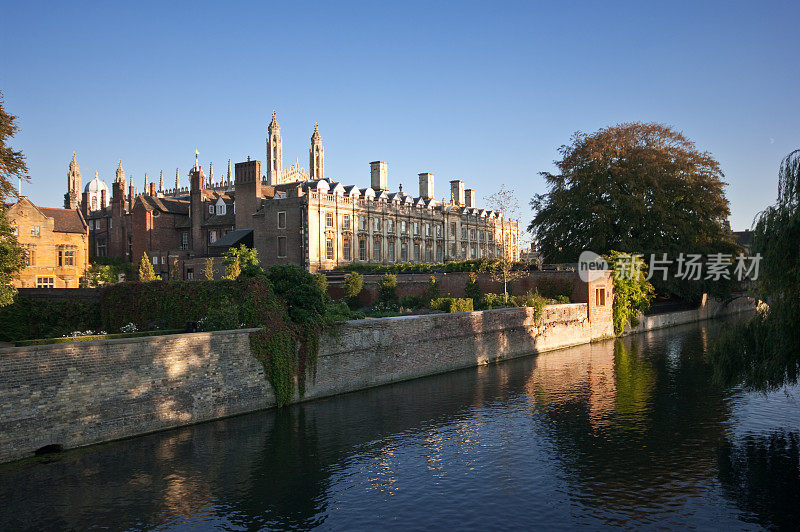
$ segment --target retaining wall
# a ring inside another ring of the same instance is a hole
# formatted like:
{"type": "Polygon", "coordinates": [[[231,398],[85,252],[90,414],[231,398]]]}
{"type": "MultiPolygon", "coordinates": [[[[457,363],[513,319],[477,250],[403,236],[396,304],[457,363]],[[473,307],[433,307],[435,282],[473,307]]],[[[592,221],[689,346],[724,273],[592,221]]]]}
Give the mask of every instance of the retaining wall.
{"type": "MultiPolygon", "coordinates": [[[[0,349],[0,462],[32,455],[39,448],[55,444],[70,448],[267,408],[276,403],[260,362],[250,353],[249,330],[238,330],[0,349]]],[[[343,324],[336,335],[322,338],[315,379],[309,381],[304,399],[311,399],[588,342],[613,334],[610,319],[589,321],[586,303],[546,306],[538,323],[531,308],[498,309],[490,311],[401,317],[354,321],[343,324]]]]}
{"type": "Polygon", "coordinates": [[[718,301],[704,297],[703,301],[699,308],[666,313],[640,316],[640,324],[636,327],[626,327],[624,334],[634,334],[674,326],[727,316],[744,312],[756,311],[757,301],[750,297],[741,297],[728,301],[718,301]]]}

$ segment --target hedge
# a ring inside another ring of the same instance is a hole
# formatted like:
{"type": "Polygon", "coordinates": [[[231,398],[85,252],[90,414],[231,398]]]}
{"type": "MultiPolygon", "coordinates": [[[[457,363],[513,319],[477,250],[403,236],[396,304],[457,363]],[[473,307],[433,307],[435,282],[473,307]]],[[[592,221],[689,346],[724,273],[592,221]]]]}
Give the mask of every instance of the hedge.
{"type": "Polygon", "coordinates": [[[430,308],[433,310],[437,310],[444,311],[449,313],[458,312],[473,311],[473,300],[470,298],[458,298],[447,297],[441,298],[432,299],[430,303],[430,308]]]}
{"type": "Polygon", "coordinates": [[[97,302],[81,300],[46,300],[18,295],[12,304],[0,308],[0,341],[15,342],[38,338],[49,338],[67,335],[75,331],[98,330],[103,329],[100,317],[100,310],[97,302]]]}

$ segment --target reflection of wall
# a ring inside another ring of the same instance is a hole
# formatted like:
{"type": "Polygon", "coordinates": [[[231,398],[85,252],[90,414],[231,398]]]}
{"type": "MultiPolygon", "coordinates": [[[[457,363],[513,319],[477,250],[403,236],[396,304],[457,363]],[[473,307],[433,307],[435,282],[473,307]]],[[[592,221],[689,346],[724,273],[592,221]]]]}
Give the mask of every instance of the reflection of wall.
{"type": "MultiPolygon", "coordinates": [[[[273,406],[275,400],[260,363],[250,354],[248,330],[242,330],[4,349],[0,351],[0,397],[5,408],[0,409],[0,461],[22,457],[43,446],[55,444],[73,447],[212,419],[273,406]]],[[[586,304],[548,305],[538,321],[533,308],[515,308],[489,311],[366,320],[344,323],[334,336],[322,340],[315,378],[305,393],[307,399],[341,393],[588,342],[606,335],[609,323],[588,321],[586,304]]]]}

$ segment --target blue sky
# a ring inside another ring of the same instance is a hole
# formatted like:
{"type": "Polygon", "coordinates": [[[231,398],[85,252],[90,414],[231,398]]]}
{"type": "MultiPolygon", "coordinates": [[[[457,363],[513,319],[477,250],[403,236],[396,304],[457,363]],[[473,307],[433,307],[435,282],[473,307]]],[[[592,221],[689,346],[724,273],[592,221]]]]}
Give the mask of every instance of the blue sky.
{"type": "Polygon", "coordinates": [[[266,124],[275,107],[283,133],[285,167],[297,157],[307,167],[308,145],[315,121],[319,122],[326,152],[326,176],[363,186],[369,183],[369,161],[388,161],[390,186],[416,192],[418,172],[435,172],[437,197],[449,197],[448,180],[460,178],[476,189],[480,200],[504,183],[519,193],[523,220],[529,222],[528,198],[546,190],[538,171],[551,170],[559,148],[576,130],[589,131],[624,121],[657,121],[676,127],[719,160],[726,175],[734,229],[748,228],[755,214],[776,198],[777,168],[782,157],[800,144],[800,84],[798,20],[800,2],[534,3],[331,2],[53,3],[5,3],[0,84],[8,111],[20,116],[21,131],[11,144],[26,152],[33,181],[22,190],[40,205],[59,206],[63,200],[68,162],[76,150],[85,184],[96,171],[110,184],[118,158],[141,190],[145,171],[153,179],[162,168],[169,184],[179,166],[184,183],[197,148],[204,168],[213,160],[216,174],[224,171],[227,160],[264,159],[266,124]]]}

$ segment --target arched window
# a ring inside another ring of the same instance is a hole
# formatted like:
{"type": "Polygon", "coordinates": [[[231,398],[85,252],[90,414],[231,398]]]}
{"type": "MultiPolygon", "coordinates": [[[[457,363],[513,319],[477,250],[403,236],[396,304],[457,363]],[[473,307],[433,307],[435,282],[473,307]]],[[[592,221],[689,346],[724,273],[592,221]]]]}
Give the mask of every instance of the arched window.
{"type": "Polygon", "coordinates": [[[91,199],[91,210],[97,210],[97,200],[96,196],[93,196],[91,199]]]}

